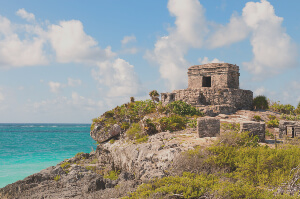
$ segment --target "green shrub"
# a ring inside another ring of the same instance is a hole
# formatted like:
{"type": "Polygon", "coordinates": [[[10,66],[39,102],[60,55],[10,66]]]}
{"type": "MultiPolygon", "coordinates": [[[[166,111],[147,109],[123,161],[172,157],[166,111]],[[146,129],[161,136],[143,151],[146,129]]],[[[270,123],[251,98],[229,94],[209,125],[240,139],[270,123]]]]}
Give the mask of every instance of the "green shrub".
{"type": "Polygon", "coordinates": [[[173,131],[182,130],[186,128],[187,120],[186,118],[178,115],[176,115],[175,114],[168,117],[163,117],[159,119],[159,123],[162,131],[168,131],[166,130],[173,131]]]}
{"type": "Polygon", "coordinates": [[[188,127],[192,128],[196,128],[197,126],[197,119],[191,119],[189,120],[188,121],[188,127]]]}
{"type": "Polygon", "coordinates": [[[120,170],[116,171],[113,170],[108,173],[109,174],[104,175],[104,177],[105,179],[116,180],[119,178],[120,171],[118,171],[120,170]]]}
{"type": "Polygon", "coordinates": [[[300,115],[291,115],[281,114],[280,118],[283,119],[294,121],[296,121],[300,120],[300,115]]]}
{"type": "Polygon", "coordinates": [[[225,131],[233,131],[237,132],[240,131],[240,124],[238,123],[221,123],[221,129],[223,129],[225,131]]]}
{"type": "Polygon", "coordinates": [[[130,139],[135,139],[136,135],[138,135],[141,131],[142,130],[139,124],[137,123],[133,123],[130,128],[126,131],[126,136],[130,139]]]}
{"type": "Polygon", "coordinates": [[[271,121],[272,120],[276,119],[276,116],[272,115],[268,115],[268,117],[271,121]]]}
{"type": "Polygon", "coordinates": [[[265,135],[271,137],[269,138],[274,139],[274,135],[273,134],[268,131],[270,130],[266,130],[265,133],[265,135]]]}
{"type": "Polygon", "coordinates": [[[115,141],[115,139],[110,139],[109,143],[110,141],[110,144],[113,144],[115,141]]]}
{"type": "Polygon", "coordinates": [[[70,167],[70,163],[68,162],[63,162],[65,163],[61,164],[61,168],[64,169],[64,170],[69,168],[70,167]]]}
{"type": "Polygon", "coordinates": [[[61,176],[60,175],[56,175],[54,178],[55,182],[56,181],[60,180],[61,176]]]}
{"type": "Polygon", "coordinates": [[[127,122],[123,122],[121,126],[121,129],[126,130],[130,127],[129,123],[127,122]]]}
{"type": "Polygon", "coordinates": [[[261,121],[261,117],[258,115],[254,115],[254,117],[253,118],[257,121],[261,121]]]}
{"type": "Polygon", "coordinates": [[[279,120],[277,119],[272,119],[274,120],[269,120],[267,123],[267,127],[272,128],[278,128],[279,126],[279,120]]]}
{"type": "Polygon", "coordinates": [[[166,107],[169,111],[178,115],[184,116],[188,115],[191,116],[198,115],[196,116],[201,116],[205,115],[194,107],[190,105],[185,102],[181,101],[175,101],[167,105],[167,107],[166,107]]]}
{"type": "Polygon", "coordinates": [[[253,103],[254,109],[260,109],[265,110],[269,108],[267,98],[264,96],[260,95],[258,96],[253,99],[253,103]]]}
{"type": "Polygon", "coordinates": [[[273,111],[274,111],[286,114],[293,114],[295,109],[295,107],[290,104],[280,104],[279,100],[278,102],[274,102],[270,105],[270,109],[273,111]]]}
{"type": "Polygon", "coordinates": [[[84,152],[78,152],[75,156],[75,158],[79,158],[83,153],[84,155],[84,152]]]}
{"type": "Polygon", "coordinates": [[[147,136],[143,136],[139,138],[136,138],[136,143],[138,144],[147,142],[149,138],[148,135],[147,136]]]}

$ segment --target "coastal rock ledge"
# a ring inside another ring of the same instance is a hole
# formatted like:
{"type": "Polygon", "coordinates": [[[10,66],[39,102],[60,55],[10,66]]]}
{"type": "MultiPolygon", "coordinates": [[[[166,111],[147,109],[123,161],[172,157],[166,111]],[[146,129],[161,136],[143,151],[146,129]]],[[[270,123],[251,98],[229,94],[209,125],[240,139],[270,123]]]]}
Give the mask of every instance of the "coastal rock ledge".
{"type": "Polygon", "coordinates": [[[182,152],[191,149],[200,143],[209,144],[215,138],[200,138],[197,136],[196,129],[185,129],[187,130],[170,133],[171,132],[163,132],[150,136],[147,142],[137,144],[120,139],[112,143],[108,142],[98,145],[96,151],[89,153],[80,153],[73,157],[62,162],[55,166],[50,167],[7,186],[0,189],[0,199],[17,199],[76,198],[119,198],[125,196],[127,192],[134,191],[142,182],[146,182],[152,179],[166,176],[174,158],[182,152]],[[110,171],[116,171],[117,177],[106,175],[110,171]],[[181,141],[184,136],[185,142],[181,141]]]}

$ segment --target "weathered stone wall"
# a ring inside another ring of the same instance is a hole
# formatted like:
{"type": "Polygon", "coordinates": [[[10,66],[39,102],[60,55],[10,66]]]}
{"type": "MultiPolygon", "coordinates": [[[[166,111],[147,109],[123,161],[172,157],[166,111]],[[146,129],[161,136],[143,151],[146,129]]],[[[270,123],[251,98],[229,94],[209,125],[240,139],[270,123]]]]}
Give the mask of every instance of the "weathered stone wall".
{"type": "Polygon", "coordinates": [[[215,118],[211,117],[202,117],[197,120],[197,131],[200,138],[205,137],[215,137],[220,134],[220,119],[215,118]]]}
{"type": "Polygon", "coordinates": [[[211,64],[197,65],[193,66],[188,69],[188,88],[191,89],[196,89],[203,88],[203,77],[211,77],[211,88],[234,88],[238,89],[239,87],[239,68],[238,66],[226,63],[209,63],[211,64]]]}
{"type": "MultiPolygon", "coordinates": [[[[300,122],[298,121],[299,122],[295,121],[286,121],[283,120],[279,121],[279,138],[283,138],[284,134],[285,136],[287,132],[286,131],[287,125],[293,125],[300,126],[300,122]]],[[[297,132],[299,137],[298,127],[296,130],[296,134],[297,132]]]]}
{"type": "MultiPolygon", "coordinates": [[[[249,90],[235,89],[228,88],[222,89],[215,89],[204,88],[200,89],[192,89],[176,90],[172,92],[175,93],[175,101],[180,100],[192,105],[196,106],[199,105],[228,105],[233,106],[237,109],[248,109],[246,110],[252,109],[253,97],[253,92],[249,90]]],[[[162,97],[162,101],[164,101],[163,99],[162,97]]]]}
{"type": "Polygon", "coordinates": [[[259,141],[263,142],[264,140],[265,142],[265,122],[256,122],[249,121],[245,122],[241,122],[240,125],[240,132],[242,132],[249,131],[251,135],[255,136],[256,134],[259,138],[259,141]]]}

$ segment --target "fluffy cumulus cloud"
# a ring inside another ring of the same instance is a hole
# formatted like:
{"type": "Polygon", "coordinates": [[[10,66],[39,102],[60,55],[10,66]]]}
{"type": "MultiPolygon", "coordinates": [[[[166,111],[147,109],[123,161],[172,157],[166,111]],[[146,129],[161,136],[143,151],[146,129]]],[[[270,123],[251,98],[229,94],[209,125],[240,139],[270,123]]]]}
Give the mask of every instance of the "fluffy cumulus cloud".
{"type": "Polygon", "coordinates": [[[58,62],[66,63],[70,62],[87,63],[92,63],[109,59],[116,55],[111,50],[110,46],[104,49],[101,49],[96,41],[90,36],[85,33],[81,22],[77,20],[72,20],[70,21],[62,21],[57,25],[51,25],[49,28],[48,36],[52,46],[56,53],[56,58],[58,62]]]}
{"type": "MultiPolygon", "coordinates": [[[[134,95],[140,90],[140,83],[132,65],[124,60],[117,57],[117,53],[113,52],[109,45],[105,48],[101,48],[96,40],[85,32],[83,24],[78,20],[61,21],[57,24],[49,24],[47,21],[48,26],[44,27],[44,25],[38,23],[30,24],[12,24],[9,19],[0,16],[0,67],[4,68],[31,66],[36,66],[48,64],[52,62],[67,63],[78,63],[98,68],[98,73],[102,75],[96,78],[107,86],[111,86],[109,95],[113,96],[129,94],[134,95]],[[50,43],[50,47],[45,45],[50,43]],[[22,39],[23,35],[27,36],[22,39]],[[105,78],[102,80],[98,79],[105,78]]],[[[51,81],[47,83],[51,92],[58,93],[60,89],[68,86],[72,87],[81,85],[81,80],[69,78],[67,84],[51,81]]],[[[35,16],[24,9],[20,9],[15,13],[30,22],[35,21],[35,16]]],[[[124,45],[136,41],[135,36],[125,36],[122,42],[124,45]]],[[[129,53],[133,54],[137,52],[137,48],[129,48],[129,53]]]]}
{"type": "Polygon", "coordinates": [[[226,25],[215,25],[215,32],[210,36],[206,42],[207,42],[207,46],[210,48],[215,48],[225,46],[240,41],[244,39],[248,36],[250,32],[250,28],[246,25],[244,21],[241,17],[234,14],[231,18],[229,23],[226,25]]]}
{"type": "Polygon", "coordinates": [[[108,95],[108,96],[112,97],[127,96],[129,95],[132,96],[142,92],[142,88],[139,81],[138,77],[134,70],[134,66],[129,64],[129,63],[122,59],[118,58],[117,60],[100,63],[98,65],[98,69],[92,71],[92,75],[101,85],[105,85],[109,88],[108,95]]]}
{"type": "Polygon", "coordinates": [[[168,84],[171,89],[180,88],[186,86],[187,82],[187,78],[182,78],[182,74],[186,74],[186,69],[189,65],[188,61],[185,60],[184,56],[187,52],[189,48],[193,48],[200,47],[203,45],[205,35],[206,35],[208,30],[206,20],[204,16],[204,9],[198,0],[187,0],[183,1],[179,0],[169,0],[168,7],[170,14],[176,18],[175,23],[175,27],[169,28],[169,35],[159,38],[155,44],[155,48],[152,52],[148,51],[145,57],[158,63],[160,68],[159,70],[162,78],[167,80],[168,84]]]}
{"type": "Polygon", "coordinates": [[[296,46],[292,43],[291,38],[287,34],[282,26],[283,18],[276,16],[273,6],[266,0],[261,0],[263,1],[257,3],[251,2],[247,3],[243,11],[243,16],[244,20],[248,27],[252,29],[251,44],[253,46],[253,50],[254,57],[252,61],[244,64],[251,72],[256,74],[277,73],[282,69],[295,66],[296,62],[297,52],[296,46]]]}
{"type": "Polygon", "coordinates": [[[215,63],[224,63],[224,61],[220,61],[219,59],[215,58],[214,59],[210,61],[208,57],[206,57],[202,58],[204,59],[200,58],[198,60],[200,64],[215,63]]]}
{"type": "Polygon", "coordinates": [[[31,21],[35,21],[35,15],[33,13],[29,13],[23,8],[21,9],[19,9],[16,13],[17,15],[30,22],[31,21]]]}
{"type": "Polygon", "coordinates": [[[220,25],[212,36],[208,40],[209,47],[214,48],[232,44],[232,43],[240,41],[250,36],[250,41],[252,46],[253,56],[253,60],[249,62],[245,62],[243,65],[252,73],[257,75],[264,74],[275,74],[286,68],[295,66],[296,62],[297,52],[296,45],[294,44],[282,25],[283,18],[276,16],[274,8],[267,0],[261,0],[261,2],[248,2],[243,9],[242,16],[233,15],[229,23],[224,26],[220,25]]]}
{"type": "MultiPolygon", "coordinates": [[[[43,49],[45,43],[45,39],[34,33],[31,37],[26,37],[23,39],[20,38],[17,32],[15,25],[10,22],[10,20],[4,17],[0,16],[0,67],[4,68],[15,67],[29,66],[36,65],[43,65],[48,63],[48,60],[43,49]]],[[[31,32],[33,28],[29,28],[31,32]]]]}

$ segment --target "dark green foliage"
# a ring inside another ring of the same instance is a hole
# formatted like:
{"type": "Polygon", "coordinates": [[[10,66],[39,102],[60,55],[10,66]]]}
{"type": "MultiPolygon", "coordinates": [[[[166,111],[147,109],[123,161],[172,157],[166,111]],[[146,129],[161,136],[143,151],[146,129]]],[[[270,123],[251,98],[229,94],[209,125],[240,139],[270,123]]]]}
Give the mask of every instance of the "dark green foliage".
{"type": "Polygon", "coordinates": [[[193,115],[199,116],[203,116],[203,113],[198,110],[194,107],[190,105],[185,102],[181,101],[175,101],[167,105],[166,110],[167,108],[170,112],[183,116],[195,116],[193,115]]]}
{"type": "Polygon", "coordinates": [[[182,130],[186,128],[186,125],[188,120],[184,117],[175,114],[168,117],[163,117],[159,119],[159,123],[162,131],[167,131],[167,130],[171,131],[175,131],[182,130]]]}
{"type": "Polygon", "coordinates": [[[153,101],[155,101],[159,102],[159,92],[158,94],[157,90],[153,90],[149,92],[149,95],[153,101]]]}
{"type": "Polygon", "coordinates": [[[254,109],[260,110],[258,109],[265,110],[269,108],[269,107],[267,99],[265,96],[260,95],[256,97],[253,100],[253,105],[254,109]]]}
{"type": "Polygon", "coordinates": [[[135,98],[134,97],[130,97],[130,102],[133,103],[135,102],[135,98]]]}

